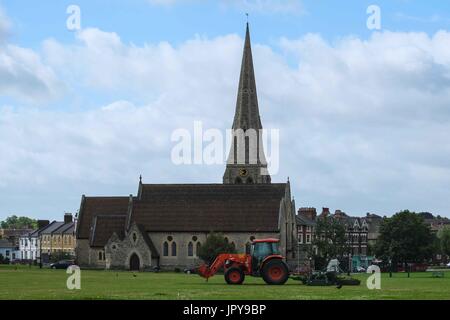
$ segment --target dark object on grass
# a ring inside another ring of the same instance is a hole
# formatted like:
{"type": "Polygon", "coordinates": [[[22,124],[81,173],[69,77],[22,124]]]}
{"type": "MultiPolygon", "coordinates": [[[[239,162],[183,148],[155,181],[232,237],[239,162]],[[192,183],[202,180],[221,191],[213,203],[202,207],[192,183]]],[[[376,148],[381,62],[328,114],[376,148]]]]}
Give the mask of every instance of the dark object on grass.
{"type": "Polygon", "coordinates": [[[68,260],[64,260],[54,263],[53,262],[50,266],[51,269],[66,269],[70,266],[74,265],[74,261],[68,260]]]}
{"type": "Polygon", "coordinates": [[[339,290],[343,286],[356,286],[360,285],[361,281],[357,279],[350,278],[341,276],[339,276],[337,272],[317,272],[310,275],[307,279],[302,282],[309,286],[331,286],[336,285],[339,290]]]}
{"type": "Polygon", "coordinates": [[[152,272],[158,273],[161,269],[159,266],[156,266],[152,268],[151,271],[152,272]]]}

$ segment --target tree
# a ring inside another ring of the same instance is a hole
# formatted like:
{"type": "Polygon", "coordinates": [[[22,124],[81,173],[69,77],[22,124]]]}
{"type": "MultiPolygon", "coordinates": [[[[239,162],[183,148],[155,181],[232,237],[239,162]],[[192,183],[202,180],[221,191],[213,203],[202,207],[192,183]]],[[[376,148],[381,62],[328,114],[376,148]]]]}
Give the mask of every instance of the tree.
{"type": "Polygon", "coordinates": [[[312,243],[317,249],[318,254],[314,258],[316,263],[316,267],[320,269],[326,265],[329,259],[336,258],[341,259],[348,252],[348,248],[346,234],[346,227],[336,219],[331,217],[324,217],[317,220],[315,231],[315,237],[312,243]]]}
{"type": "Polygon", "coordinates": [[[423,218],[419,215],[413,212],[407,210],[395,214],[390,218],[385,218],[380,226],[380,234],[375,249],[377,257],[387,261],[391,259],[395,265],[400,262],[402,263],[423,262],[429,259],[433,256],[434,252],[433,248],[435,243],[434,238],[429,226],[425,224],[423,218]]]}
{"type": "Polygon", "coordinates": [[[35,229],[37,228],[37,220],[26,217],[19,217],[15,215],[11,216],[6,218],[6,220],[2,221],[1,220],[0,226],[1,228],[6,229],[22,229],[26,228],[35,229]]]}
{"type": "Polygon", "coordinates": [[[229,243],[227,239],[222,234],[216,233],[210,233],[207,238],[205,242],[200,247],[198,255],[202,260],[209,264],[211,264],[218,255],[222,253],[236,253],[236,249],[234,245],[229,243]]]}
{"type": "Polygon", "coordinates": [[[446,227],[439,231],[438,236],[440,244],[440,249],[441,253],[446,254],[444,255],[450,256],[450,226],[446,226],[446,227]]]}

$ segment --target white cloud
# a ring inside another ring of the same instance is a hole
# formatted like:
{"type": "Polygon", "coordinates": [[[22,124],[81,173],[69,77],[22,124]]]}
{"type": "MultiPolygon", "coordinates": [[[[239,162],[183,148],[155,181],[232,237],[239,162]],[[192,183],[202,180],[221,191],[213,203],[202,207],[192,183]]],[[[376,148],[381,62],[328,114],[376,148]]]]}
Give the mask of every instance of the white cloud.
{"type": "Polygon", "coordinates": [[[31,49],[23,48],[14,45],[6,44],[3,46],[0,45],[0,94],[19,99],[19,100],[35,104],[41,103],[56,98],[61,95],[64,89],[64,85],[59,81],[51,68],[42,63],[40,56],[31,49]]]}
{"type": "MultiPolygon", "coordinates": [[[[345,38],[332,44],[313,34],[297,39],[281,39],[280,44],[281,54],[266,45],[253,45],[261,115],[264,126],[281,128],[281,173],[273,181],[283,181],[290,175],[298,205],[339,208],[358,215],[370,210],[388,214],[401,209],[428,210],[448,216],[448,199],[450,195],[450,141],[450,33],[441,31],[431,36],[420,33],[376,33],[368,40],[345,38]],[[288,61],[298,61],[297,67],[288,61]]],[[[69,113],[4,107],[0,113],[0,149],[6,156],[0,157],[0,179],[3,183],[2,196],[27,184],[36,194],[46,189],[64,195],[77,206],[81,193],[126,194],[135,191],[135,178],[142,172],[146,182],[220,182],[224,167],[175,167],[170,162],[170,136],[175,127],[191,128],[194,120],[203,120],[205,127],[217,127],[224,130],[231,126],[235,103],[243,40],[235,35],[206,39],[197,37],[176,47],[164,42],[139,46],[124,43],[117,34],[94,29],[80,31],[76,44],[65,45],[53,40],[46,41],[43,47],[42,61],[80,95],[93,92],[114,103],[69,113]],[[126,100],[117,101],[117,96],[125,96],[126,100]]]]}

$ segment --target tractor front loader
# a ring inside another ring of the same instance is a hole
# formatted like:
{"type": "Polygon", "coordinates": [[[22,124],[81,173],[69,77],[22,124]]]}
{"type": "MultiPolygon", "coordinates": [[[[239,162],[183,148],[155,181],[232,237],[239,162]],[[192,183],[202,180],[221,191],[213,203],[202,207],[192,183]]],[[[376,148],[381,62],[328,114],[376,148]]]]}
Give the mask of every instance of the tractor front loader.
{"type": "Polygon", "coordinates": [[[260,240],[253,240],[250,254],[219,254],[213,262],[209,266],[204,264],[198,268],[199,275],[207,279],[213,276],[223,267],[225,280],[229,284],[238,285],[243,283],[246,275],[262,277],[267,284],[274,285],[280,285],[285,284],[289,277],[289,270],[286,264],[283,260],[283,256],[279,252],[279,239],[264,239],[260,240]]]}

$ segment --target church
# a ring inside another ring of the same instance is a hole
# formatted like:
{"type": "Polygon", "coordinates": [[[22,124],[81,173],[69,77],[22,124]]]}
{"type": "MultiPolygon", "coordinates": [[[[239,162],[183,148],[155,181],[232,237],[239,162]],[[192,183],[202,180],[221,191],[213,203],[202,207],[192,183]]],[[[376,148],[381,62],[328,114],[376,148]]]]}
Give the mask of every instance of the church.
{"type": "MultiPolygon", "coordinates": [[[[238,253],[246,253],[252,240],[263,238],[280,238],[280,248],[288,263],[295,263],[297,247],[295,204],[291,197],[290,182],[282,183],[272,183],[264,155],[261,136],[258,134],[253,145],[246,138],[241,145],[234,136],[222,184],[144,184],[140,178],[137,194],[123,197],[94,197],[82,196],[78,217],[76,232],[77,241],[76,254],[78,266],[92,268],[135,270],[145,271],[157,267],[168,270],[194,267],[201,262],[197,254],[199,249],[211,232],[220,232],[235,246],[238,253]],[[242,148],[242,162],[239,155],[242,148]]],[[[258,104],[249,28],[247,24],[235,116],[232,128],[233,132],[254,130],[259,133],[262,128],[258,104]]]]}

